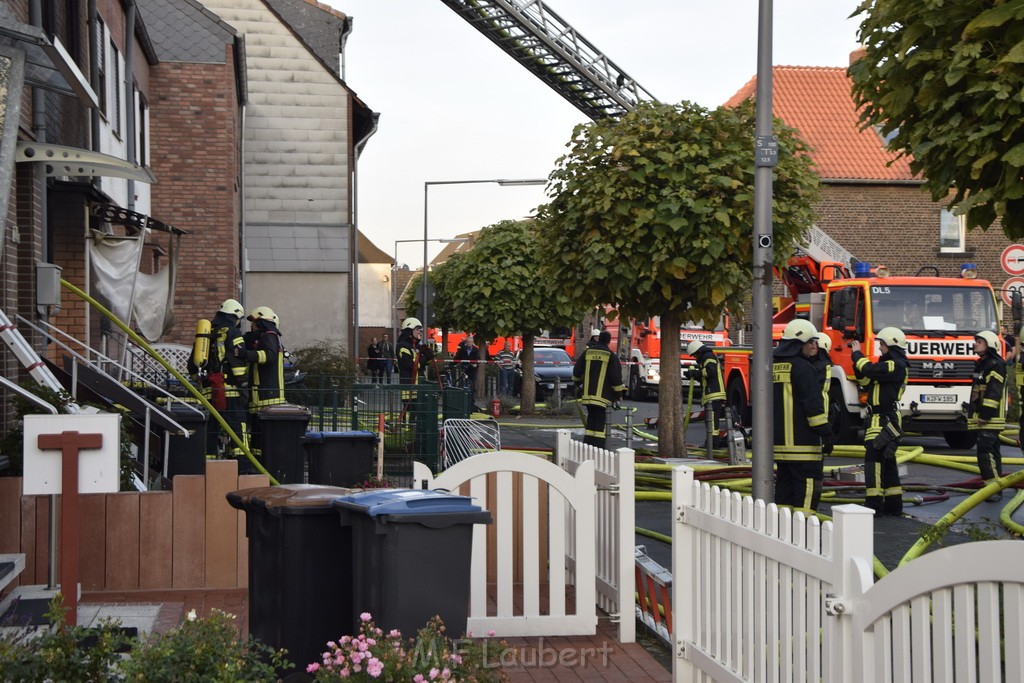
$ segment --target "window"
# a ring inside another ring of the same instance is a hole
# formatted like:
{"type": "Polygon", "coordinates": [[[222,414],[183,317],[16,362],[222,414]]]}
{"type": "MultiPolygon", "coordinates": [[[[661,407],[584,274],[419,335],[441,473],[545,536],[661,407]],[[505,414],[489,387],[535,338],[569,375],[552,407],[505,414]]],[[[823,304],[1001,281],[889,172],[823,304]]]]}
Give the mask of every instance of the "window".
{"type": "Polygon", "coordinates": [[[107,81],[106,76],[107,70],[106,66],[105,33],[105,26],[102,19],[97,19],[97,29],[99,37],[98,73],[99,85],[98,89],[99,105],[99,109],[102,115],[108,117],[107,81]]]}
{"type": "Polygon", "coordinates": [[[955,215],[947,209],[942,209],[940,216],[940,252],[961,252],[965,251],[965,239],[966,229],[965,216],[961,215],[955,215]]]}
{"type": "Polygon", "coordinates": [[[138,107],[136,127],[137,133],[137,152],[135,161],[144,166],[149,164],[148,151],[148,103],[142,94],[137,89],[134,91],[138,107]]]}
{"type": "Polygon", "coordinates": [[[111,90],[109,119],[114,133],[120,136],[121,130],[121,125],[120,106],[121,102],[120,93],[120,85],[121,81],[120,72],[120,58],[119,53],[113,41],[110,41],[110,69],[111,79],[110,86],[111,90]]]}

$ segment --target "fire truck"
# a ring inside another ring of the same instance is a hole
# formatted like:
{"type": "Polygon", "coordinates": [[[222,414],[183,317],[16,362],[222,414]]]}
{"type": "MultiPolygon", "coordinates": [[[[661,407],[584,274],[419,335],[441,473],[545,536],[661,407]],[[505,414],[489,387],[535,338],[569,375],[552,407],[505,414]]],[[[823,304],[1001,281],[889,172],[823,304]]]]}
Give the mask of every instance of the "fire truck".
{"type": "MultiPolygon", "coordinates": [[[[658,394],[661,370],[660,355],[661,331],[659,315],[645,320],[629,319],[621,320],[619,325],[609,324],[607,328],[612,334],[612,348],[616,350],[626,373],[626,385],[631,398],[638,400],[658,394]]],[[[714,330],[706,330],[699,323],[687,322],[680,327],[679,334],[681,342],[699,340],[712,347],[725,347],[731,344],[728,329],[728,315],[723,315],[714,330]]],[[[687,369],[695,362],[688,356],[681,354],[679,364],[684,389],[693,381],[696,389],[700,387],[699,381],[689,379],[687,369]]]]}
{"type": "MultiPolygon", "coordinates": [[[[951,448],[971,448],[976,434],[967,430],[966,406],[969,402],[975,358],[973,338],[982,329],[1000,333],[1000,319],[996,296],[989,282],[975,278],[976,271],[971,263],[963,265],[960,277],[942,277],[936,267],[926,266],[913,275],[891,276],[883,266],[873,269],[866,263],[855,263],[853,275],[841,262],[822,261],[800,253],[790,261],[782,276],[794,299],[777,313],[773,321],[776,339],[784,325],[795,317],[805,317],[834,342],[831,353],[834,364],[829,408],[830,420],[840,443],[853,442],[865,419],[865,395],[855,379],[849,340],[860,340],[864,353],[876,361],[881,352],[875,335],[884,327],[900,327],[907,336],[907,356],[910,363],[908,383],[900,404],[905,430],[943,435],[951,448]]],[[[749,424],[749,380],[750,350],[726,349],[722,355],[728,402],[745,423],[749,424]]]]}

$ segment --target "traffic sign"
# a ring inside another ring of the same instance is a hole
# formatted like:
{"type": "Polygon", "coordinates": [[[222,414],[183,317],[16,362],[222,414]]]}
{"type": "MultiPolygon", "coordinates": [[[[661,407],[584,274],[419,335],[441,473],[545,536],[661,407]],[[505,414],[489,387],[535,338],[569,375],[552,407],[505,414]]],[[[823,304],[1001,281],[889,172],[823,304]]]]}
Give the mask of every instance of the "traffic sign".
{"type": "Polygon", "coordinates": [[[1011,296],[1012,292],[1019,291],[1024,297],[1024,277],[1010,277],[1003,283],[1001,294],[1003,302],[1008,306],[1012,305],[1011,296]]]}
{"type": "Polygon", "coordinates": [[[1017,276],[1024,275],[1024,245],[1015,244],[1007,247],[1003,250],[1001,257],[1001,264],[1004,271],[1010,275],[1017,276]]]}

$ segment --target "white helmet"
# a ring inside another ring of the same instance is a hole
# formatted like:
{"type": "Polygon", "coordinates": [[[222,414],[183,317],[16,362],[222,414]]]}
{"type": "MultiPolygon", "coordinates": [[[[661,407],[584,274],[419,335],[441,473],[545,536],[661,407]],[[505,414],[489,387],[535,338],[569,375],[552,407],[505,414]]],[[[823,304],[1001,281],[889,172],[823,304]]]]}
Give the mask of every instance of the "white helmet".
{"type": "Polygon", "coordinates": [[[816,328],[810,321],[803,319],[794,319],[785,326],[782,335],[782,340],[799,340],[805,343],[816,339],[818,333],[816,328]]]}
{"type": "Polygon", "coordinates": [[[904,332],[898,328],[894,327],[885,327],[876,334],[877,338],[890,347],[906,348],[906,338],[904,332]]]}
{"type": "Polygon", "coordinates": [[[236,316],[239,320],[244,317],[244,308],[236,299],[226,299],[221,305],[219,312],[225,313],[236,316]]]}
{"type": "Polygon", "coordinates": [[[279,319],[272,309],[266,306],[260,306],[253,310],[248,317],[248,320],[253,321],[260,319],[265,319],[279,325],[279,319]]]}
{"type": "Polygon", "coordinates": [[[422,328],[422,325],[418,319],[414,317],[409,317],[404,320],[402,325],[402,329],[413,329],[418,327],[422,328]]]}
{"type": "Polygon", "coordinates": [[[989,349],[993,350],[994,352],[998,352],[999,346],[999,341],[997,336],[994,332],[987,330],[976,333],[975,338],[980,338],[984,340],[989,349]]]}
{"type": "Polygon", "coordinates": [[[601,330],[597,328],[592,328],[590,335],[591,338],[597,337],[601,334],[601,330]]]}
{"type": "Polygon", "coordinates": [[[686,347],[686,353],[691,356],[694,356],[697,351],[703,346],[702,342],[695,340],[689,342],[686,347]]]}
{"type": "Polygon", "coordinates": [[[822,349],[827,353],[831,351],[832,347],[832,341],[830,336],[824,333],[818,333],[817,339],[819,346],[822,349]]]}

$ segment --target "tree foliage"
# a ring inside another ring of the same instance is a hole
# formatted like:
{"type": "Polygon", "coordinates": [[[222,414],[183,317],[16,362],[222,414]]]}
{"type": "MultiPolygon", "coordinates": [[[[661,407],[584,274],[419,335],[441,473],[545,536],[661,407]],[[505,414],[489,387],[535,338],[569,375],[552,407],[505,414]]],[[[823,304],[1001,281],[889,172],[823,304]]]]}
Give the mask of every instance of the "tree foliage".
{"type": "MultiPolygon", "coordinates": [[[[568,154],[559,159],[551,178],[552,201],[539,210],[550,276],[566,283],[574,305],[612,304],[625,316],[643,319],[660,314],[663,330],[677,329],[687,318],[713,327],[725,307],[738,312],[746,301],[752,284],[754,165],[754,105],[749,101],[736,108],[709,110],[687,102],[676,105],[644,103],[618,120],[606,119],[576,127],[568,154]]],[[[818,181],[805,147],[794,131],[775,121],[780,160],[774,171],[774,255],[779,264],[789,257],[803,232],[812,224],[818,181]]],[[[659,449],[665,456],[683,450],[681,380],[663,361],[659,391],[661,426],[659,449]]],[[[661,358],[679,357],[680,348],[678,335],[662,334],[661,358]]]]}
{"type": "MultiPolygon", "coordinates": [[[[714,325],[725,306],[739,311],[750,290],[752,262],[754,108],[749,102],[733,109],[708,110],[687,102],[677,105],[644,103],[618,120],[607,119],[576,127],[570,153],[560,159],[552,177],[553,201],[541,208],[542,236],[550,262],[548,268],[564,282],[574,282],[575,304],[607,303],[617,307],[626,316],[641,318],[673,312],[714,325]]],[[[796,132],[776,121],[779,143],[779,163],[775,170],[774,197],[775,258],[782,264],[813,220],[812,204],[817,199],[817,178],[796,132]]]]}
{"type": "Polygon", "coordinates": [[[1014,240],[1024,235],[1024,0],[865,0],[854,15],[864,16],[858,34],[867,54],[849,67],[855,101],[863,106],[861,118],[865,125],[879,125],[884,136],[892,136],[888,148],[911,157],[910,168],[923,176],[934,200],[941,200],[954,190],[950,205],[966,215],[968,228],[987,228],[999,217],[1006,235],[1014,240]]]}

